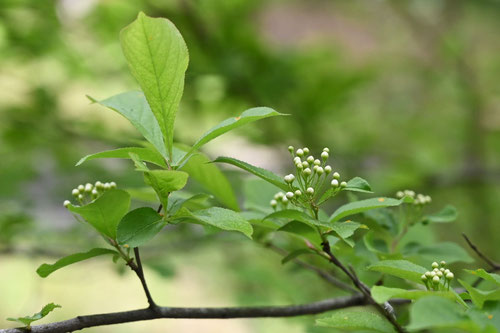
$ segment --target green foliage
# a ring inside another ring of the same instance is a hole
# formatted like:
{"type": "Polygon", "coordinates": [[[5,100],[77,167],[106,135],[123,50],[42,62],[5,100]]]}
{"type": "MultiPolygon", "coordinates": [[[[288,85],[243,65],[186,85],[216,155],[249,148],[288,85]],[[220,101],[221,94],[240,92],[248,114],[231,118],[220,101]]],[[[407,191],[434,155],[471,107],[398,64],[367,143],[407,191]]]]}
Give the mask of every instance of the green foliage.
{"type": "Polygon", "coordinates": [[[98,256],[109,254],[115,255],[118,253],[115,251],[110,249],[100,248],[95,248],[87,252],[73,254],[60,259],[53,264],[42,264],[36,271],[39,276],[44,278],[53,273],[54,271],[72,264],[98,256]]]}
{"type": "Polygon", "coordinates": [[[481,278],[490,282],[492,282],[500,286],[500,275],[499,275],[495,273],[489,273],[483,269],[471,270],[466,270],[468,269],[464,270],[468,273],[481,278]]]}
{"type": "Polygon", "coordinates": [[[164,207],[168,207],[168,197],[171,192],[177,191],[181,189],[186,185],[188,178],[188,173],[182,171],[170,170],[153,170],[144,172],[145,182],[153,188],[157,194],[160,201],[164,207]]]}
{"type": "Polygon", "coordinates": [[[233,231],[237,231],[242,233],[246,236],[251,239],[253,229],[250,223],[244,219],[241,215],[236,212],[226,209],[218,207],[212,207],[210,208],[186,213],[191,217],[203,224],[205,224],[224,230],[233,231]]]}
{"type": "Polygon", "coordinates": [[[380,261],[368,267],[369,270],[375,271],[387,274],[418,283],[422,283],[421,276],[427,271],[424,267],[420,266],[408,261],[404,260],[383,260],[385,261],[380,261]]]}
{"type": "Polygon", "coordinates": [[[334,312],[331,316],[315,320],[318,326],[328,327],[348,331],[356,331],[365,330],[367,331],[384,333],[395,332],[394,329],[388,321],[379,315],[372,312],[359,310],[340,310],[334,312]]]}
{"type": "Polygon", "coordinates": [[[153,150],[148,148],[134,147],[128,147],[126,148],[121,148],[113,150],[100,152],[98,153],[88,155],[79,160],[76,165],[78,166],[87,161],[95,159],[106,158],[114,158],[129,159],[131,153],[137,155],[139,160],[153,163],[161,167],[166,167],[164,159],[159,153],[153,150]]]}
{"type": "Polygon", "coordinates": [[[329,222],[334,222],[339,220],[347,216],[353,215],[369,210],[385,207],[397,206],[404,202],[403,199],[399,200],[390,198],[379,197],[381,198],[375,198],[358,201],[352,202],[344,205],[338,208],[329,218],[329,222]]]}
{"type": "Polygon", "coordinates": [[[434,296],[428,296],[417,300],[412,306],[410,310],[410,323],[408,328],[412,330],[418,330],[432,328],[463,328],[466,320],[467,319],[463,310],[460,306],[451,300],[445,298],[434,296]]]}
{"type": "Polygon", "coordinates": [[[40,312],[36,313],[31,316],[27,316],[15,318],[7,318],[7,320],[12,321],[18,322],[24,325],[29,329],[31,325],[32,322],[42,319],[55,309],[57,308],[61,308],[61,306],[53,303],[48,303],[50,304],[45,305],[40,312]]]}
{"type": "Polygon", "coordinates": [[[137,247],[147,243],[149,241],[158,233],[163,229],[167,222],[153,209],[148,207],[142,207],[131,211],[124,216],[118,225],[117,232],[117,242],[121,245],[127,245],[130,247],[137,247]]]}
{"type": "Polygon", "coordinates": [[[447,298],[451,300],[455,300],[455,296],[452,292],[446,291],[439,291],[417,290],[410,290],[398,288],[392,288],[381,286],[373,286],[371,289],[371,293],[374,299],[379,303],[384,303],[394,298],[402,298],[411,300],[415,300],[419,299],[423,297],[432,296],[437,296],[447,298]]]}

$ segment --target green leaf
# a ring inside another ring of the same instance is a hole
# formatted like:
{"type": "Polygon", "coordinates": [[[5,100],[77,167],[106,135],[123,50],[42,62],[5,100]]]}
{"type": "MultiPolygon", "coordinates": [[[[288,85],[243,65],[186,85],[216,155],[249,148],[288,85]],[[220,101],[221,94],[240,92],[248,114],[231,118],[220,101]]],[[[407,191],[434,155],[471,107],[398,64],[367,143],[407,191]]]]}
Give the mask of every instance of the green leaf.
{"type": "Polygon", "coordinates": [[[268,170],[258,167],[249,164],[240,160],[228,157],[219,157],[213,162],[230,164],[237,167],[249,172],[261,178],[283,190],[287,192],[290,188],[288,184],[280,177],[268,170]]]}
{"type": "Polygon", "coordinates": [[[361,228],[366,229],[368,229],[367,226],[359,223],[350,221],[345,221],[347,222],[339,222],[332,224],[332,228],[340,237],[344,239],[349,237],[353,235],[355,231],[361,228]]]}
{"type": "Polygon", "coordinates": [[[422,284],[421,276],[427,271],[424,267],[420,266],[408,261],[404,260],[383,260],[385,261],[380,261],[368,267],[369,270],[375,271],[391,275],[405,279],[422,284]]]}
{"type": "Polygon", "coordinates": [[[128,244],[131,248],[140,246],[146,243],[159,233],[166,224],[166,221],[153,209],[149,207],[142,207],[131,211],[123,217],[118,225],[117,232],[117,240],[120,245],[128,244]]]}
{"type": "Polygon", "coordinates": [[[360,177],[355,177],[353,178],[347,182],[347,186],[342,190],[346,191],[350,191],[366,193],[373,193],[372,189],[368,182],[364,179],[360,177]]]}
{"type": "Polygon", "coordinates": [[[374,198],[358,201],[352,202],[344,205],[338,208],[330,217],[329,222],[334,222],[340,220],[341,218],[363,212],[368,210],[385,207],[393,206],[397,206],[404,202],[404,199],[400,200],[389,198],[379,197],[381,198],[374,198]]]}
{"type": "Polygon", "coordinates": [[[468,291],[471,298],[474,304],[480,309],[482,309],[485,302],[488,301],[500,300],[500,289],[497,289],[488,291],[484,291],[476,288],[472,286],[466,282],[462,280],[458,279],[459,283],[468,291]]]}
{"type": "Polygon", "coordinates": [[[151,149],[138,147],[129,147],[125,148],[121,148],[113,150],[110,150],[88,155],[82,158],[77,162],[76,167],[87,161],[95,159],[104,158],[113,158],[130,159],[130,153],[135,154],[139,160],[144,161],[150,162],[162,167],[166,168],[166,164],[164,159],[161,154],[151,149]]]}
{"type": "Polygon", "coordinates": [[[117,112],[129,120],[132,124],[160,153],[163,157],[167,157],[164,139],[158,123],[143,93],[139,91],[130,91],[113,96],[104,100],[98,101],[90,96],[86,96],[93,102],[96,102],[117,112]]]}
{"type": "Polygon", "coordinates": [[[373,286],[371,289],[371,294],[375,301],[379,303],[384,303],[393,298],[401,298],[413,300],[428,296],[435,296],[444,297],[454,301],[455,296],[453,293],[444,291],[438,291],[416,290],[409,290],[397,288],[390,288],[382,286],[373,286]]]}
{"type": "Polygon", "coordinates": [[[246,124],[251,122],[270,117],[284,115],[270,108],[266,107],[258,107],[245,110],[240,116],[228,118],[206,132],[202,136],[193,146],[187,155],[188,155],[197,150],[205,144],[221,135],[246,124]]]}
{"type": "Polygon", "coordinates": [[[436,260],[440,261],[443,260],[449,263],[461,262],[470,263],[474,261],[465,250],[457,244],[452,242],[441,242],[430,245],[423,246],[419,246],[413,249],[412,253],[417,255],[431,262],[436,260]]]}
{"type": "Polygon", "coordinates": [[[188,179],[188,175],[186,172],[173,170],[152,170],[144,172],[145,181],[149,185],[154,189],[157,194],[160,201],[166,209],[168,206],[168,197],[170,193],[182,189],[186,184],[188,179]]]}
{"type": "Polygon", "coordinates": [[[460,307],[453,301],[446,298],[435,296],[427,296],[429,297],[424,297],[416,301],[410,308],[410,322],[408,329],[413,330],[417,330],[429,328],[437,328],[458,327],[463,321],[467,319],[460,307]]]}
{"type": "Polygon", "coordinates": [[[68,209],[72,212],[79,214],[98,231],[112,239],[116,239],[116,229],[118,224],[124,215],[128,212],[130,204],[130,195],[122,190],[114,189],[105,192],[98,198],[94,201],[84,206],[79,206],[69,205],[68,209]]]}
{"type": "Polygon", "coordinates": [[[209,199],[214,197],[210,195],[203,193],[199,193],[197,194],[191,195],[187,197],[173,197],[171,194],[171,198],[169,201],[167,210],[169,215],[174,215],[183,207],[188,204],[196,205],[198,209],[206,208],[205,202],[209,199]]]}
{"type": "Polygon", "coordinates": [[[317,319],[316,322],[317,326],[329,327],[341,330],[356,331],[364,330],[384,333],[395,332],[393,327],[389,321],[381,316],[372,312],[360,310],[343,309],[334,312],[329,317],[317,319]]]}
{"type": "Polygon", "coordinates": [[[458,216],[458,214],[456,208],[450,205],[445,206],[440,212],[433,214],[427,215],[422,218],[422,222],[425,223],[447,223],[455,221],[458,216]]]}
{"type": "Polygon", "coordinates": [[[57,261],[53,264],[47,264],[45,263],[38,267],[36,271],[39,276],[43,278],[47,277],[49,275],[55,271],[60,269],[66,266],[101,255],[110,254],[114,255],[119,254],[115,251],[110,249],[100,248],[94,248],[87,252],[80,253],[76,253],[62,258],[57,261]]]}
{"type": "Polygon", "coordinates": [[[157,120],[166,143],[168,153],[172,158],[173,134],[174,123],[180,100],[183,93],[185,72],[188,65],[188,51],[185,43],[180,33],[172,22],[164,18],[151,18],[141,12],[135,21],[121,31],[120,39],[123,52],[133,75],[139,83],[151,109],[157,120]]]}
{"type": "Polygon", "coordinates": [[[299,249],[291,252],[281,260],[281,263],[284,264],[290,261],[295,259],[300,256],[304,254],[315,254],[315,252],[310,249],[299,249]]]}
{"type": "Polygon", "coordinates": [[[299,237],[300,239],[305,240],[315,245],[319,248],[322,240],[317,231],[308,224],[302,222],[296,221],[292,221],[276,230],[279,231],[290,233],[299,237]]]}
{"type": "Polygon", "coordinates": [[[238,211],[239,209],[237,198],[230,183],[225,175],[221,172],[217,166],[210,162],[210,160],[205,154],[197,153],[196,155],[192,156],[182,168],[185,171],[198,183],[206,190],[214,195],[216,199],[229,208],[238,211]]]}
{"type": "Polygon", "coordinates": [[[233,231],[237,231],[242,233],[251,239],[253,231],[251,224],[247,221],[238,213],[234,211],[218,207],[212,207],[207,209],[190,212],[190,215],[197,220],[201,222],[218,228],[224,230],[233,231]]]}
{"type": "Polygon", "coordinates": [[[16,318],[7,318],[7,320],[12,321],[18,322],[22,324],[27,326],[28,328],[30,327],[32,322],[42,319],[55,309],[57,308],[61,308],[61,306],[53,303],[48,303],[50,304],[45,305],[40,312],[36,313],[31,316],[28,316],[16,318]]]}
{"type": "Polygon", "coordinates": [[[493,273],[489,273],[487,272],[483,269],[472,270],[464,269],[467,273],[480,277],[490,282],[492,282],[498,285],[500,285],[500,275],[493,273]]]}

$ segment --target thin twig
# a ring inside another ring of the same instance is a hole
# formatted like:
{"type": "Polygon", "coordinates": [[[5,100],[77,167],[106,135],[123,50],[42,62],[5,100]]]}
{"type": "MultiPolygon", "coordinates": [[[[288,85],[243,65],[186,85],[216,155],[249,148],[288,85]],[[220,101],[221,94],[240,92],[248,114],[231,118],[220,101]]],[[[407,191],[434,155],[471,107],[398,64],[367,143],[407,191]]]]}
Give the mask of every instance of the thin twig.
{"type": "Polygon", "coordinates": [[[147,283],[144,274],[142,263],[140,257],[139,249],[140,248],[136,247],[134,249],[134,253],[136,261],[136,265],[137,263],[135,270],[131,265],[131,267],[137,275],[138,276],[140,280],[145,293],[149,304],[151,309],[155,309],[158,307],[154,301],[147,285],[147,283]]]}
{"type": "Polygon", "coordinates": [[[497,263],[492,260],[485,255],[478,249],[476,245],[471,242],[471,241],[465,233],[462,233],[462,235],[468,244],[471,249],[484,261],[489,265],[490,265],[492,269],[496,270],[500,270],[500,264],[497,263]]]}

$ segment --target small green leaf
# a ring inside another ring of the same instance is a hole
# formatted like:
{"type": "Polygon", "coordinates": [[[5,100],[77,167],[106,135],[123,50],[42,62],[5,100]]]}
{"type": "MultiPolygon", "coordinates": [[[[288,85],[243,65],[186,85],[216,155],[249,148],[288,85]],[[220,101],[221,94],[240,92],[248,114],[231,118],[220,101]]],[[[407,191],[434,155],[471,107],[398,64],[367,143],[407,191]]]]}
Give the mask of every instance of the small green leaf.
{"type": "Polygon", "coordinates": [[[429,296],[418,299],[410,308],[410,323],[407,329],[414,330],[418,330],[430,328],[441,328],[458,327],[461,323],[467,319],[460,307],[453,301],[446,298],[435,296],[429,296]]]}
{"type": "Polygon", "coordinates": [[[261,178],[283,190],[287,192],[290,188],[288,184],[280,177],[268,170],[258,167],[249,164],[240,160],[228,157],[218,157],[214,162],[220,163],[224,163],[232,165],[242,169],[251,173],[261,178]]]}
{"type": "Polygon", "coordinates": [[[431,262],[437,259],[440,261],[443,260],[449,263],[461,262],[470,263],[474,261],[464,249],[457,244],[452,242],[442,242],[429,245],[424,245],[413,248],[411,253],[416,255],[431,262]]]}
{"type": "Polygon", "coordinates": [[[69,205],[68,209],[72,212],[79,214],[98,231],[112,239],[116,239],[116,229],[118,224],[124,215],[128,212],[130,204],[130,195],[122,190],[114,189],[105,192],[98,198],[94,201],[84,206],[79,206],[69,205]]]}
{"type": "Polygon", "coordinates": [[[443,297],[447,298],[451,300],[455,300],[455,296],[453,293],[444,291],[438,291],[416,290],[409,290],[397,288],[390,288],[383,286],[373,286],[371,289],[371,294],[375,301],[381,304],[386,302],[393,298],[401,298],[413,300],[428,296],[436,296],[443,297]]]}
{"type": "Polygon", "coordinates": [[[420,266],[408,261],[404,260],[383,260],[385,261],[380,261],[368,267],[369,270],[375,271],[391,275],[405,279],[422,284],[421,276],[427,271],[424,267],[420,266]]]}
{"type": "Polygon", "coordinates": [[[364,179],[360,177],[355,177],[353,178],[347,182],[347,186],[342,190],[346,191],[350,191],[366,193],[373,193],[372,189],[368,182],[364,179]]]}
{"type": "Polygon", "coordinates": [[[234,211],[218,207],[212,207],[207,209],[190,212],[190,215],[197,220],[201,222],[218,228],[224,230],[233,231],[237,231],[242,233],[251,239],[253,231],[251,224],[247,221],[238,213],[234,211]]]}
{"type": "Polygon", "coordinates": [[[164,159],[161,154],[151,149],[138,147],[129,147],[127,148],[121,148],[113,150],[105,151],[93,154],[88,155],[82,158],[77,162],[76,166],[80,165],[87,161],[95,159],[104,158],[113,158],[130,159],[130,153],[135,154],[139,160],[144,161],[150,162],[162,167],[166,168],[166,164],[164,159]]]}
{"type": "Polygon", "coordinates": [[[162,230],[166,223],[160,215],[153,209],[149,207],[142,207],[131,211],[124,216],[118,225],[117,232],[117,240],[120,245],[128,245],[131,247],[137,247],[146,243],[162,230]]]}
{"type": "Polygon", "coordinates": [[[315,254],[315,252],[310,249],[299,249],[291,252],[281,260],[281,263],[284,264],[290,261],[295,259],[300,256],[304,254],[315,254]]]}
{"type": "Polygon", "coordinates": [[[61,306],[53,303],[48,303],[50,304],[45,305],[40,312],[36,313],[31,316],[28,316],[16,318],[7,318],[7,320],[12,321],[18,322],[22,324],[27,326],[28,328],[30,327],[32,322],[42,319],[55,309],[57,308],[61,308],[61,306]]]}
{"type": "Polygon", "coordinates": [[[87,252],[80,253],[76,253],[62,258],[57,261],[53,264],[41,264],[36,271],[39,276],[43,278],[47,277],[49,275],[55,271],[72,264],[98,256],[108,254],[117,255],[118,253],[114,250],[102,248],[94,248],[87,252]]]}
{"type": "Polygon", "coordinates": [[[334,222],[340,220],[341,218],[363,212],[368,210],[385,207],[397,206],[404,202],[404,199],[398,200],[397,199],[380,197],[381,198],[374,198],[358,201],[352,202],[344,205],[338,208],[330,217],[329,222],[334,222]]]}
{"type": "Polygon", "coordinates": [[[462,280],[458,279],[459,283],[468,291],[471,298],[474,304],[480,309],[482,309],[485,302],[488,301],[495,301],[500,300],[500,289],[497,289],[488,291],[484,291],[476,288],[472,286],[466,282],[462,280]]]}
{"type": "Polygon", "coordinates": [[[356,331],[371,331],[384,333],[395,332],[393,327],[389,321],[376,313],[362,310],[357,310],[344,309],[333,312],[329,317],[317,319],[316,322],[317,326],[329,327],[341,330],[356,331]]]}
{"type": "Polygon", "coordinates": [[[174,123],[180,100],[183,93],[185,72],[188,65],[188,51],[185,43],[180,33],[172,22],[164,18],[151,18],[141,12],[135,21],[121,31],[120,39],[123,52],[133,75],[139,83],[163,134],[170,158],[172,157],[173,135],[174,123]]]}
{"type": "Polygon", "coordinates": [[[197,150],[204,145],[210,141],[227,132],[251,122],[270,117],[284,115],[270,108],[266,107],[258,107],[245,110],[240,116],[228,118],[206,132],[202,136],[193,146],[186,156],[197,150]]]}
{"type": "Polygon", "coordinates": [[[153,188],[157,194],[161,203],[162,203],[164,207],[168,207],[168,197],[171,192],[179,190],[183,188],[186,184],[188,179],[188,175],[186,172],[173,170],[152,170],[144,172],[145,182],[153,188]]]}
{"type": "Polygon", "coordinates": [[[500,275],[493,273],[489,273],[487,272],[483,269],[472,270],[464,269],[467,273],[480,277],[490,282],[492,282],[498,285],[500,285],[500,275]]]}
{"type": "Polygon", "coordinates": [[[445,206],[440,212],[433,214],[427,215],[422,218],[422,222],[425,223],[447,223],[455,221],[458,216],[458,214],[456,208],[450,205],[445,206]]]}
{"type": "Polygon", "coordinates": [[[190,195],[187,197],[175,197],[171,195],[168,203],[168,207],[167,211],[170,216],[174,215],[183,207],[188,204],[194,204],[198,206],[196,209],[206,208],[205,202],[209,199],[214,197],[210,195],[203,193],[197,193],[199,194],[190,195]]]}
{"type": "Polygon", "coordinates": [[[96,102],[117,112],[122,115],[131,122],[131,123],[160,153],[163,157],[167,157],[163,135],[156,119],[143,93],[139,91],[130,91],[113,96],[104,100],[98,101],[90,96],[86,96],[93,102],[96,102]]]}
{"type": "Polygon", "coordinates": [[[319,248],[322,240],[317,231],[310,225],[302,222],[296,221],[292,221],[276,230],[279,231],[290,233],[299,237],[300,239],[305,240],[315,245],[319,248]]]}
{"type": "Polygon", "coordinates": [[[213,194],[217,200],[232,210],[239,210],[238,202],[236,196],[230,183],[226,176],[221,172],[217,166],[210,162],[210,160],[205,154],[197,153],[189,159],[182,169],[186,172],[207,191],[213,194]]]}

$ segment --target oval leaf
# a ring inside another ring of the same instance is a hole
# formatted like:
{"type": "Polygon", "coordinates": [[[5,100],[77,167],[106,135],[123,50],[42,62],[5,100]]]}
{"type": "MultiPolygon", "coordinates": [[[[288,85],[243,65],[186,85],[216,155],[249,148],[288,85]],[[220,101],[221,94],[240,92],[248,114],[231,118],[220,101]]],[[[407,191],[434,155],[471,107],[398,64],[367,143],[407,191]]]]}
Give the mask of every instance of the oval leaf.
{"type": "Polygon", "coordinates": [[[427,271],[424,267],[420,266],[408,261],[404,260],[383,260],[385,261],[380,261],[368,267],[369,270],[375,271],[391,275],[405,279],[422,284],[421,276],[427,271]]]}
{"type": "Polygon", "coordinates": [[[341,330],[357,331],[364,330],[379,332],[384,333],[395,332],[393,327],[388,320],[375,313],[361,310],[353,310],[345,309],[343,310],[335,311],[331,316],[324,318],[317,319],[315,323],[319,326],[335,328],[341,330]]]}
{"type": "Polygon", "coordinates": [[[197,220],[201,222],[218,228],[224,230],[241,232],[249,238],[251,238],[253,231],[251,224],[247,221],[238,213],[234,211],[218,207],[212,207],[207,209],[190,212],[190,215],[197,220]]]}
{"type": "Polygon", "coordinates": [[[374,198],[358,201],[352,202],[344,205],[338,208],[330,217],[329,222],[334,222],[340,220],[341,218],[359,213],[373,209],[392,206],[397,206],[404,202],[404,199],[398,200],[397,199],[380,197],[381,198],[374,198]]]}
{"type": "Polygon", "coordinates": [[[76,167],[87,161],[95,159],[104,158],[113,158],[130,159],[130,153],[135,154],[139,160],[144,161],[150,162],[162,167],[166,168],[166,164],[164,159],[161,154],[151,149],[138,147],[129,147],[125,148],[121,148],[113,150],[110,150],[88,155],[82,158],[77,162],[76,167]]]}
{"type": "Polygon", "coordinates": [[[162,217],[153,209],[149,207],[142,207],[131,211],[123,217],[118,225],[117,232],[117,240],[120,245],[124,245],[126,244],[131,247],[137,247],[146,243],[154,237],[158,233],[159,233],[166,224],[162,217]]]}
{"type": "Polygon", "coordinates": [[[144,173],[146,183],[154,189],[158,196],[160,201],[164,207],[168,207],[168,197],[171,192],[179,190],[183,188],[186,184],[188,179],[188,175],[186,172],[173,170],[152,170],[146,171],[144,173]]]}

